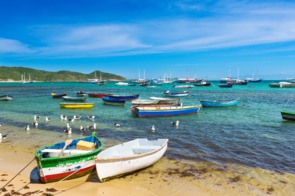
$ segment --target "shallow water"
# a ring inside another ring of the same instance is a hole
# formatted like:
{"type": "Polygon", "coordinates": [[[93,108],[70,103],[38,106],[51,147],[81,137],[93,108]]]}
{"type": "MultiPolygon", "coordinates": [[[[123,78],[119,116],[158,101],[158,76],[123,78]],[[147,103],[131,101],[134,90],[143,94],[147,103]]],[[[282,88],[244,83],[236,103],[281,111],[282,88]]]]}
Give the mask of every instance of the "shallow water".
{"type": "MultiPolygon", "coordinates": [[[[232,164],[237,166],[259,168],[282,173],[295,174],[295,123],[283,121],[280,114],[280,110],[290,110],[295,111],[295,88],[291,89],[269,88],[267,80],[260,83],[251,83],[246,86],[235,86],[231,89],[222,89],[217,86],[217,82],[211,87],[196,87],[190,90],[190,96],[182,98],[183,105],[198,104],[200,99],[223,99],[240,98],[238,106],[226,108],[202,108],[197,115],[174,117],[152,118],[137,118],[132,116],[130,110],[131,102],[126,103],[124,107],[104,105],[101,99],[87,98],[87,102],[96,102],[93,109],[72,110],[59,108],[60,99],[54,99],[50,96],[51,92],[61,93],[66,92],[70,95],[74,95],[77,91],[125,94],[140,94],[140,98],[147,98],[153,96],[162,96],[164,90],[170,90],[173,85],[166,85],[156,88],[121,86],[117,86],[113,83],[103,86],[85,83],[33,83],[29,84],[7,83],[0,83],[0,93],[14,95],[14,100],[9,102],[0,102],[0,122],[4,124],[0,129],[3,134],[10,132],[14,140],[6,144],[15,146],[20,145],[30,146],[36,148],[45,143],[54,143],[66,138],[64,131],[66,122],[60,120],[60,114],[71,116],[82,116],[81,120],[71,123],[73,130],[72,137],[79,137],[81,134],[79,129],[80,125],[85,127],[94,123],[87,119],[86,115],[96,115],[95,121],[97,125],[97,135],[106,141],[107,146],[117,142],[122,142],[140,137],[155,138],[170,138],[169,147],[166,154],[167,158],[178,160],[187,160],[214,163],[223,165],[232,164]],[[23,127],[32,123],[34,114],[40,116],[38,129],[32,127],[27,134],[23,127]],[[180,120],[180,127],[171,127],[171,121],[180,120]],[[45,123],[45,116],[52,118],[49,123],[45,123]],[[155,134],[150,130],[152,125],[156,126],[155,134]],[[122,124],[120,128],[115,128],[114,123],[122,124]],[[25,138],[26,144],[22,143],[25,138]]],[[[91,135],[90,130],[84,135],[91,135]]]]}

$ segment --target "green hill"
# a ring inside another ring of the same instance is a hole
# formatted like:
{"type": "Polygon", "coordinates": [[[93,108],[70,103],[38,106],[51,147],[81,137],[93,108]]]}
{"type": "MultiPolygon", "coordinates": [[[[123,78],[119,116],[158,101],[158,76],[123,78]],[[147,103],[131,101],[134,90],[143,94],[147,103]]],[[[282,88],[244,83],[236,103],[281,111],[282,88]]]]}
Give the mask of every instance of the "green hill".
{"type": "Polygon", "coordinates": [[[103,80],[126,80],[126,78],[114,74],[97,71],[87,74],[76,72],[61,70],[63,71],[51,72],[42,70],[38,70],[29,68],[21,67],[12,67],[0,66],[0,81],[6,81],[11,80],[16,81],[20,81],[24,75],[26,80],[29,80],[29,78],[33,81],[84,81],[91,78],[100,78],[100,75],[103,80]]]}

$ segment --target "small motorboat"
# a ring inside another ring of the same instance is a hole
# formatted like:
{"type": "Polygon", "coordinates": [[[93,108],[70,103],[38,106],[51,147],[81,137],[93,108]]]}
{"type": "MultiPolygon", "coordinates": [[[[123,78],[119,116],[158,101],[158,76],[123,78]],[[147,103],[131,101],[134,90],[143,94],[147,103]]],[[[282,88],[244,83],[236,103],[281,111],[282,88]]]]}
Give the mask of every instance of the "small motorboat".
{"type": "Polygon", "coordinates": [[[9,95],[3,95],[1,96],[0,97],[0,101],[9,101],[13,100],[13,96],[9,95]]]}

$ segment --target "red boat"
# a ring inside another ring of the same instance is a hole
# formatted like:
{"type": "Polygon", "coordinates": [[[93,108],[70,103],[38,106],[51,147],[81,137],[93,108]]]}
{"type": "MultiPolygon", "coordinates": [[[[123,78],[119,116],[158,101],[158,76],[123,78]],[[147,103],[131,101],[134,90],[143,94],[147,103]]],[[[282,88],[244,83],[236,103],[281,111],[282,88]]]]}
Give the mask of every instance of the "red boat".
{"type": "Polygon", "coordinates": [[[51,96],[54,98],[63,98],[61,97],[68,95],[66,93],[62,94],[57,94],[53,92],[52,94],[51,92],[51,96]]]}
{"type": "Polygon", "coordinates": [[[98,98],[102,98],[102,97],[111,95],[113,94],[103,93],[88,93],[88,96],[91,97],[98,98]]]}

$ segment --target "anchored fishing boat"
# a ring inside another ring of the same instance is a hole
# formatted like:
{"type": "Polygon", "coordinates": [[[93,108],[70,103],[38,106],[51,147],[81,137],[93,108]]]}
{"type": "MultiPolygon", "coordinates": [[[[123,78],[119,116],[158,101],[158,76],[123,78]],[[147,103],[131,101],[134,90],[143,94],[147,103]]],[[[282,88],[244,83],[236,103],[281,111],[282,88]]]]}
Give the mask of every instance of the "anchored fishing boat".
{"type": "Polygon", "coordinates": [[[105,96],[111,95],[113,94],[107,93],[88,93],[89,98],[90,97],[97,98],[101,98],[105,96]]]}
{"type": "Polygon", "coordinates": [[[133,116],[136,116],[135,109],[137,107],[155,107],[168,106],[172,106],[174,105],[160,104],[148,104],[144,105],[140,104],[142,105],[138,104],[140,105],[132,105],[130,108],[131,112],[133,116]]]}
{"type": "Polygon", "coordinates": [[[287,81],[283,81],[276,83],[270,83],[269,85],[270,87],[281,88],[295,88],[295,80],[294,78],[290,78],[290,79],[285,80],[287,81]]]}
{"type": "Polygon", "coordinates": [[[165,153],[167,149],[169,139],[165,139],[149,140],[145,138],[143,139],[137,139],[114,146],[107,149],[98,154],[95,159],[97,175],[100,181],[115,176],[122,175],[128,173],[145,168],[150,166],[162,158],[165,153]]]}
{"type": "Polygon", "coordinates": [[[164,92],[165,97],[166,96],[175,97],[179,97],[188,96],[189,92],[190,91],[172,91],[174,90],[170,91],[168,90],[164,92]]]}
{"type": "Polygon", "coordinates": [[[125,100],[121,100],[113,98],[109,96],[104,96],[103,98],[102,96],[103,103],[107,105],[120,106],[124,106],[125,102],[126,102],[125,100]]]}
{"type": "Polygon", "coordinates": [[[285,111],[281,111],[281,115],[284,120],[295,121],[295,112],[285,111]]]}
{"type": "Polygon", "coordinates": [[[233,106],[238,104],[238,99],[233,99],[231,100],[215,100],[211,101],[205,100],[200,100],[201,105],[204,107],[220,107],[233,106]]]}
{"type": "Polygon", "coordinates": [[[65,93],[61,94],[57,94],[54,92],[51,93],[52,98],[62,98],[68,94],[65,93]]]}
{"type": "Polygon", "coordinates": [[[138,99],[139,95],[140,94],[136,94],[134,95],[111,95],[107,96],[111,98],[109,99],[120,101],[131,101],[137,99],[138,99]]]}
{"type": "Polygon", "coordinates": [[[61,97],[64,98],[62,99],[66,101],[77,102],[85,102],[86,101],[86,97],[76,97],[66,96],[61,97]]]}
{"type": "Polygon", "coordinates": [[[0,101],[9,101],[13,100],[13,96],[9,95],[3,95],[1,96],[0,97],[0,101]]]}
{"type": "Polygon", "coordinates": [[[99,153],[102,148],[103,144],[95,134],[96,133],[92,133],[92,136],[70,140],[46,146],[39,149],[35,152],[35,159],[37,163],[41,180],[44,183],[58,181],[65,178],[71,179],[83,176],[90,173],[94,169],[95,165],[94,157],[99,153]]]}
{"type": "Polygon", "coordinates": [[[95,103],[60,103],[60,108],[75,109],[84,109],[93,108],[94,104],[95,103]]]}
{"type": "Polygon", "coordinates": [[[86,93],[82,91],[78,91],[77,93],[76,91],[76,96],[79,97],[85,97],[86,95],[86,93]]]}
{"type": "Polygon", "coordinates": [[[141,117],[156,117],[173,116],[186,115],[190,114],[194,114],[198,112],[200,110],[201,106],[202,105],[194,105],[192,106],[160,106],[142,107],[137,107],[135,108],[135,112],[136,116],[141,117]]]}
{"type": "Polygon", "coordinates": [[[173,85],[173,88],[192,88],[195,86],[193,85],[173,85]]]}
{"type": "Polygon", "coordinates": [[[199,82],[201,83],[194,83],[194,86],[200,87],[201,86],[207,86],[205,87],[211,86],[212,83],[211,82],[203,81],[199,82]]]}
{"type": "Polygon", "coordinates": [[[136,99],[138,100],[133,100],[132,103],[132,105],[145,105],[158,104],[159,100],[144,99],[136,99]]]}
{"type": "Polygon", "coordinates": [[[233,84],[234,83],[221,83],[217,85],[221,88],[232,88],[233,84]]]}

